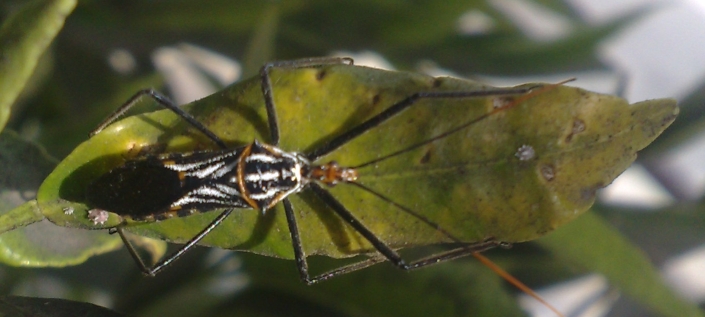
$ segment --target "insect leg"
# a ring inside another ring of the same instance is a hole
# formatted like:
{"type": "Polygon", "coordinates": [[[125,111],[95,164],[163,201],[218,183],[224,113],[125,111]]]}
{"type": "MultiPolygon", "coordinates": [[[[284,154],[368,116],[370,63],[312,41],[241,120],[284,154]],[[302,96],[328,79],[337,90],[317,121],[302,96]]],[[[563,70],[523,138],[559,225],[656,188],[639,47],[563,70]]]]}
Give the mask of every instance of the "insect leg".
{"type": "Polygon", "coordinates": [[[336,212],[345,222],[349,224],[359,233],[372,244],[381,255],[336,269],[311,278],[308,272],[308,265],[302,248],[298,229],[291,204],[287,201],[284,206],[292,238],[298,268],[302,280],[309,284],[313,284],[337,276],[353,272],[387,260],[396,266],[404,270],[411,270],[469,255],[473,253],[480,252],[505,244],[492,239],[476,243],[467,244],[461,247],[414,261],[408,264],[402,259],[400,255],[380,239],[365,226],[349,211],[327,191],[314,182],[310,186],[315,194],[336,212]]]}
{"type": "Polygon", "coordinates": [[[117,226],[116,230],[131,255],[144,274],[148,276],[154,276],[164,268],[176,260],[203,239],[211,231],[219,225],[226,218],[231,214],[234,208],[228,208],[219,215],[207,226],[195,236],[192,238],[178,250],[164,259],[160,261],[152,267],[147,267],[142,259],[137,252],[134,247],[126,238],[124,234],[124,226],[117,226]]]}
{"type": "Polygon", "coordinates": [[[127,238],[124,233],[124,226],[119,226],[115,227],[115,231],[110,231],[110,233],[118,233],[123,243],[126,247],[131,256],[134,260],[137,265],[140,269],[145,275],[153,275],[147,267],[141,257],[137,252],[135,248],[131,242],[127,238]]]}
{"type": "MultiPolygon", "coordinates": [[[[491,240],[481,242],[468,244],[461,247],[440,253],[411,262],[405,267],[400,267],[405,270],[415,270],[423,267],[448,261],[476,253],[485,251],[503,245],[503,243],[491,240]]],[[[326,280],[341,275],[343,275],[357,271],[387,260],[384,256],[373,256],[365,260],[347,265],[327,272],[319,275],[311,279],[311,284],[326,280]]]]}
{"type": "Polygon", "coordinates": [[[261,87],[265,103],[267,113],[271,139],[270,142],[271,145],[277,146],[279,141],[279,131],[272,93],[272,84],[269,74],[270,68],[301,68],[312,67],[335,64],[344,64],[353,65],[353,59],[346,57],[320,57],[318,58],[312,58],[287,61],[277,61],[268,63],[263,66],[260,71],[261,81],[261,87]]]}
{"type": "Polygon", "coordinates": [[[325,203],[332,208],[335,213],[343,219],[343,221],[351,226],[377,249],[384,257],[395,265],[408,271],[409,267],[398,253],[381,240],[363,224],[335,198],[331,194],[316,183],[310,183],[309,186],[318,197],[325,203]]]}
{"type": "Polygon", "coordinates": [[[484,241],[465,245],[458,248],[439,253],[420,259],[416,260],[409,264],[410,270],[418,269],[426,266],[444,262],[453,260],[473,254],[486,251],[500,246],[504,247],[508,247],[512,244],[497,241],[493,239],[489,239],[484,241]]]}
{"type": "Polygon", "coordinates": [[[385,261],[386,257],[377,257],[356,263],[313,277],[310,276],[308,269],[308,265],[305,253],[304,253],[298,227],[292,205],[288,199],[284,199],[283,202],[287,221],[292,241],[296,264],[302,281],[309,285],[323,281],[333,277],[362,269],[377,263],[385,261]]]}
{"type": "Polygon", "coordinates": [[[214,142],[221,148],[228,148],[223,141],[211,131],[191,115],[180,108],[164,95],[152,89],[145,89],[139,91],[129,99],[102,122],[89,134],[93,136],[101,131],[114,122],[127,111],[134,106],[145,96],[151,97],[153,99],[160,105],[173,112],[200,131],[214,142]]]}
{"type": "Polygon", "coordinates": [[[468,98],[495,96],[517,95],[529,92],[532,88],[522,88],[518,89],[506,88],[495,88],[479,91],[458,91],[436,92],[419,92],[411,95],[391,106],[380,113],[362,123],[340,135],[324,145],[307,154],[306,157],[311,161],[315,161],[344,145],[362,134],[379,125],[415,104],[418,101],[423,99],[468,98]]]}
{"type": "Polygon", "coordinates": [[[302,281],[309,285],[316,282],[312,281],[308,272],[308,265],[305,253],[304,253],[300,236],[296,219],[290,202],[287,198],[282,201],[284,206],[286,218],[290,233],[297,267],[302,281]]]}

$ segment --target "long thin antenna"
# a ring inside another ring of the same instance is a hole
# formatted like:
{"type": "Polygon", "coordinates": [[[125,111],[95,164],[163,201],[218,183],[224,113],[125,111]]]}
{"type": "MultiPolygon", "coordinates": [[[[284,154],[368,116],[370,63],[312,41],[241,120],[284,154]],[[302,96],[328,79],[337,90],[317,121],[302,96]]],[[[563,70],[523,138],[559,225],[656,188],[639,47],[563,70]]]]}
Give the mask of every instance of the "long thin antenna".
{"type": "Polygon", "coordinates": [[[457,127],[442,133],[426,140],[397,151],[359,165],[350,167],[350,168],[357,169],[365,167],[385,160],[410,151],[451,135],[460,131],[497,113],[508,110],[530,99],[537,95],[545,92],[575,80],[575,78],[571,78],[558,83],[545,85],[539,89],[533,90],[515,99],[511,103],[497,108],[457,127]]]}
{"type": "Polygon", "coordinates": [[[418,92],[400,101],[386,109],[380,113],[372,117],[307,154],[306,157],[311,161],[315,161],[341,147],[362,134],[376,127],[400,113],[423,99],[456,98],[472,98],[507,95],[516,95],[528,93],[529,89],[502,89],[499,88],[495,89],[472,91],[440,91],[418,92]]]}
{"type": "MultiPolygon", "coordinates": [[[[543,86],[539,89],[534,90],[515,99],[507,105],[493,109],[493,110],[481,116],[452,129],[437,135],[427,140],[412,145],[403,149],[351,168],[356,169],[371,165],[412,150],[435,141],[446,137],[502,111],[510,109],[530,99],[537,95],[545,92],[567,83],[576,80],[572,78],[558,83],[543,86]]],[[[477,252],[470,253],[482,263],[508,282],[538,301],[543,304],[560,317],[564,317],[564,315],[534,291],[490,260],[486,257],[477,252]]],[[[389,203],[430,226],[434,228],[450,239],[458,243],[462,243],[459,239],[445,230],[439,225],[417,212],[396,202],[390,198],[383,195],[368,187],[357,182],[348,182],[348,183],[368,192],[389,203]]]]}
{"type": "Polygon", "coordinates": [[[473,252],[472,255],[478,260],[497,274],[503,278],[508,282],[516,287],[525,293],[538,301],[547,307],[556,314],[560,317],[564,317],[564,315],[540,296],[540,295],[507,272],[486,257],[477,252],[473,252]]]}
{"type": "MultiPolygon", "coordinates": [[[[558,315],[560,317],[564,317],[564,315],[551,305],[533,290],[504,270],[492,261],[486,257],[477,252],[472,252],[471,254],[482,263],[501,277],[525,293],[543,304],[558,315]]],[[[463,243],[462,241],[434,222],[417,212],[409,208],[394,201],[390,198],[368,187],[356,182],[348,182],[347,184],[354,185],[359,188],[370,193],[387,202],[434,228],[450,239],[457,243],[463,243]]]]}

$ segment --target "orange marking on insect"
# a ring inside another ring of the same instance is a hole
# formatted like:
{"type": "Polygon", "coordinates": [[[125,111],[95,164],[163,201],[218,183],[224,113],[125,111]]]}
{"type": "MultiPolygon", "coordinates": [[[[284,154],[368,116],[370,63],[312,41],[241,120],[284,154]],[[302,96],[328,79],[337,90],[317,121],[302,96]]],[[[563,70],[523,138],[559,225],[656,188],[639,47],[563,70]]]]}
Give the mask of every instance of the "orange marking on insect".
{"type": "Polygon", "coordinates": [[[308,177],[316,180],[329,186],[333,186],[340,182],[352,182],[356,181],[358,177],[358,173],[356,169],[350,168],[341,168],[334,160],[326,164],[314,167],[309,173],[308,177]]]}
{"type": "Polygon", "coordinates": [[[238,159],[237,170],[237,183],[241,193],[242,197],[248,205],[255,209],[259,208],[258,204],[251,198],[249,193],[245,185],[245,159],[251,154],[253,143],[244,148],[238,159]]]}

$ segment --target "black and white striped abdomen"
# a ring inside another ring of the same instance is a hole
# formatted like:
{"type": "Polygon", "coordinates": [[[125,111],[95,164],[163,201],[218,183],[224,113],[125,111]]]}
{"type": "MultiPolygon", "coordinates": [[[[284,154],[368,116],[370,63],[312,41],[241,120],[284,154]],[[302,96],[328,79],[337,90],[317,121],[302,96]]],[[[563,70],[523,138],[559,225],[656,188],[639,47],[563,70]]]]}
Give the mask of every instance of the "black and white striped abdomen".
{"type": "Polygon", "coordinates": [[[195,212],[204,212],[221,208],[250,208],[250,206],[240,193],[240,187],[236,183],[230,183],[224,180],[236,180],[236,167],[243,148],[224,151],[209,151],[186,153],[176,153],[142,158],[128,161],[124,164],[111,170],[98,178],[87,188],[86,201],[91,207],[108,211],[136,220],[162,220],[177,216],[187,216],[195,212]]]}
{"type": "Polygon", "coordinates": [[[180,174],[182,195],[171,203],[170,210],[206,211],[221,208],[246,208],[251,207],[242,196],[237,179],[237,167],[244,147],[233,150],[210,152],[196,152],[185,154],[171,154],[171,161],[165,156],[163,162],[165,167],[180,174]]]}

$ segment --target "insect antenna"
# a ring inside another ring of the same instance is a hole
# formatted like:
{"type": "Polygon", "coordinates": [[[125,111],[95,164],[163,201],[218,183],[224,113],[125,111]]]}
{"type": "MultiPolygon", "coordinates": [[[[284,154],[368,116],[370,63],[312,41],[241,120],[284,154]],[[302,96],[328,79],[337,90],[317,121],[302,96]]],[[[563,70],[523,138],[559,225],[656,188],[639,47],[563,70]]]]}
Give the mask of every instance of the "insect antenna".
{"type": "Polygon", "coordinates": [[[538,301],[544,305],[560,317],[564,316],[559,310],[550,304],[545,300],[538,294],[513,276],[500,267],[495,263],[483,255],[477,252],[473,252],[472,255],[483,264],[489,268],[494,272],[503,278],[508,282],[516,287],[526,294],[538,301]]]}
{"type": "Polygon", "coordinates": [[[493,89],[474,91],[445,91],[419,92],[412,95],[395,104],[378,114],[335,138],[324,145],[306,154],[307,159],[312,162],[334,151],[366,132],[376,127],[407,109],[422,99],[461,98],[473,98],[493,96],[514,95],[528,94],[531,90],[526,88],[508,89],[493,89]]]}
{"type": "MultiPolygon", "coordinates": [[[[452,250],[446,253],[419,260],[409,264],[409,269],[415,269],[428,265],[464,256],[470,254],[505,280],[544,305],[559,316],[564,316],[557,309],[550,304],[534,291],[490,260],[479,253],[481,251],[470,250],[470,247],[462,247],[456,250],[452,250]]],[[[504,106],[496,108],[491,111],[461,125],[439,134],[426,140],[412,145],[381,157],[350,168],[357,169],[371,165],[413,150],[425,145],[444,138],[460,131],[497,113],[510,109],[526,101],[535,96],[553,89],[576,79],[570,79],[554,84],[546,85],[518,97],[510,103],[504,106]]],[[[359,188],[394,206],[438,231],[455,243],[464,244],[461,240],[428,218],[410,208],[400,204],[388,197],[356,181],[345,182],[359,188]]],[[[488,245],[487,249],[503,243],[495,241],[496,245],[488,245]]],[[[491,244],[494,241],[486,241],[491,244]]]]}
{"type": "Polygon", "coordinates": [[[350,167],[350,168],[357,169],[365,167],[388,159],[413,150],[420,147],[441,139],[458,132],[493,115],[510,109],[534,97],[535,96],[553,89],[564,84],[575,80],[575,77],[558,83],[541,86],[539,89],[533,90],[525,94],[518,97],[508,104],[497,108],[459,126],[420,142],[409,146],[405,148],[359,165],[350,167]]]}
{"type": "Polygon", "coordinates": [[[377,197],[411,215],[426,224],[440,232],[454,242],[459,243],[463,243],[462,241],[451,234],[451,233],[444,229],[438,224],[432,221],[428,218],[417,212],[405,206],[398,203],[378,192],[356,181],[351,182],[346,182],[372,194],[377,197]]]}
{"type": "MultiPolygon", "coordinates": [[[[474,251],[469,253],[490,269],[515,287],[544,305],[559,316],[563,317],[563,314],[545,300],[538,294],[529,287],[504,270],[488,258],[484,256],[477,251],[474,251]]],[[[359,188],[398,208],[404,212],[416,218],[420,221],[432,227],[447,237],[455,243],[464,244],[462,241],[443,228],[438,224],[432,221],[428,218],[406,206],[400,204],[380,193],[368,187],[357,182],[345,182],[359,188]]],[[[462,246],[457,253],[449,253],[457,255],[446,258],[441,258],[434,256],[430,257],[431,261],[420,260],[410,264],[411,269],[419,268],[428,265],[425,263],[441,262],[463,256],[467,254],[466,250],[462,246]]]]}

